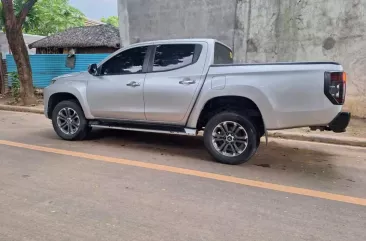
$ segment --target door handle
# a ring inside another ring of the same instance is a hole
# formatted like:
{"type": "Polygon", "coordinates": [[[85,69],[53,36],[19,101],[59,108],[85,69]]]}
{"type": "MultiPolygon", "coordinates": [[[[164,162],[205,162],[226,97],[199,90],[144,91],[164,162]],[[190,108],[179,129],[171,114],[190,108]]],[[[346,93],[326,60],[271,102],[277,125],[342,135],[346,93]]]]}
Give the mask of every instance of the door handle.
{"type": "Polygon", "coordinates": [[[187,85],[195,84],[197,82],[194,80],[192,80],[188,78],[184,79],[183,80],[179,82],[179,84],[186,85],[187,85]]]}
{"type": "Polygon", "coordinates": [[[131,82],[126,85],[130,87],[136,87],[140,86],[140,83],[138,83],[134,81],[131,82]]]}

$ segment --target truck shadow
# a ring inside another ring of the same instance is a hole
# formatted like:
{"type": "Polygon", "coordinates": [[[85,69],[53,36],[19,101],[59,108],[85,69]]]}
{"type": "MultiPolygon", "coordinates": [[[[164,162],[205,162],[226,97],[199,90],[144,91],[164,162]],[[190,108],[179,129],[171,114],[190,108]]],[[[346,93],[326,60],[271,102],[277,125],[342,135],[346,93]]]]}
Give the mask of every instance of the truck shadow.
{"type": "MultiPolygon", "coordinates": [[[[303,174],[329,179],[339,179],[342,175],[336,171],[332,164],[332,155],[328,153],[315,150],[308,148],[299,147],[295,144],[289,145],[273,138],[267,147],[263,141],[257,153],[249,163],[238,166],[242,168],[250,166],[255,166],[259,168],[264,168],[268,170],[286,172],[299,172],[303,174]]],[[[175,157],[180,156],[208,162],[214,161],[205,148],[203,142],[203,138],[199,136],[195,137],[136,132],[111,130],[96,130],[91,133],[90,141],[110,146],[121,147],[126,147],[136,149],[143,151],[148,151],[169,157],[175,157]]]]}

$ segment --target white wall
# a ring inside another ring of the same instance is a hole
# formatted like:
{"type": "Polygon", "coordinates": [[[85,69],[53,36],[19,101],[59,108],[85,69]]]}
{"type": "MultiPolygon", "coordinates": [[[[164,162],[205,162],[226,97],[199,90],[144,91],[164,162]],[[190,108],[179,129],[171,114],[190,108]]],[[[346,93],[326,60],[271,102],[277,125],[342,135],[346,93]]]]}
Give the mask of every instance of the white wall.
{"type": "MultiPolygon", "coordinates": [[[[6,37],[6,34],[2,32],[0,32],[0,49],[4,60],[6,57],[6,55],[10,53],[9,48],[8,41],[6,37]]],[[[40,39],[44,38],[44,36],[32,35],[24,34],[23,37],[24,35],[25,42],[28,48],[28,45],[40,39]]],[[[31,54],[35,54],[36,53],[36,49],[28,49],[28,52],[31,54]]]]}

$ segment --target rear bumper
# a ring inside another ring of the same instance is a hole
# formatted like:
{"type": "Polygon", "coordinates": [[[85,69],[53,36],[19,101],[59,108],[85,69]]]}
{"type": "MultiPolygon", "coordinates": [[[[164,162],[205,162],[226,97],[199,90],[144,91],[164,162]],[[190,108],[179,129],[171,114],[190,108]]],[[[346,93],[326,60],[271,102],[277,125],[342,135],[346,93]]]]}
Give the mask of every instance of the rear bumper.
{"type": "Polygon", "coordinates": [[[351,113],[349,112],[341,112],[326,126],[314,126],[310,127],[312,131],[313,130],[314,131],[318,129],[322,131],[332,131],[336,133],[341,133],[346,132],[346,130],[349,124],[351,117],[351,113]]]}
{"type": "Polygon", "coordinates": [[[339,133],[345,132],[347,127],[348,127],[351,117],[351,113],[349,112],[340,112],[335,118],[328,126],[330,130],[334,132],[339,133]]]}

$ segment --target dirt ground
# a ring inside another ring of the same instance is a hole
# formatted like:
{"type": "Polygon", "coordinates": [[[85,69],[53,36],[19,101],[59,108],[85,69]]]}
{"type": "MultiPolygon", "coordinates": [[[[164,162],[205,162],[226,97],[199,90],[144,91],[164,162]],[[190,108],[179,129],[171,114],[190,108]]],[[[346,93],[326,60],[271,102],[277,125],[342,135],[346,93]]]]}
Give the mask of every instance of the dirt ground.
{"type": "Polygon", "coordinates": [[[344,136],[351,137],[366,138],[366,119],[352,118],[351,117],[351,121],[345,133],[335,133],[327,131],[322,132],[318,130],[316,131],[311,131],[310,128],[299,128],[287,130],[284,132],[288,131],[292,133],[314,134],[320,134],[334,136],[344,136]]]}
{"type": "MultiPolygon", "coordinates": [[[[12,94],[8,93],[4,95],[0,94],[0,105],[19,105],[11,95],[12,94]]],[[[32,105],[32,107],[38,107],[36,106],[43,107],[43,96],[40,94],[36,94],[38,104],[36,105],[32,105]]]]}
{"type": "Polygon", "coordinates": [[[360,137],[365,137],[366,139],[366,119],[352,119],[351,122],[350,126],[348,130],[348,134],[353,136],[360,137]]]}

